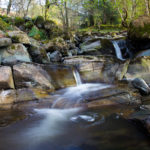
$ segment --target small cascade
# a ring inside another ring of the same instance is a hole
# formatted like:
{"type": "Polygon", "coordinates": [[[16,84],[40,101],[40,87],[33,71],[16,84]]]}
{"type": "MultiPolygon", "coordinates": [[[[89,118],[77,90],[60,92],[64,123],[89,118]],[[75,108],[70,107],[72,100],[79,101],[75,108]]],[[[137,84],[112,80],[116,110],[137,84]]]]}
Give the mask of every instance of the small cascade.
{"type": "Polygon", "coordinates": [[[112,42],[114,46],[117,58],[124,61],[126,59],[123,58],[121,50],[117,41],[112,41],[112,42]]]}
{"type": "Polygon", "coordinates": [[[77,69],[75,69],[74,71],[73,69],[73,73],[77,86],[78,86],[82,84],[82,81],[79,73],[77,69]]]}

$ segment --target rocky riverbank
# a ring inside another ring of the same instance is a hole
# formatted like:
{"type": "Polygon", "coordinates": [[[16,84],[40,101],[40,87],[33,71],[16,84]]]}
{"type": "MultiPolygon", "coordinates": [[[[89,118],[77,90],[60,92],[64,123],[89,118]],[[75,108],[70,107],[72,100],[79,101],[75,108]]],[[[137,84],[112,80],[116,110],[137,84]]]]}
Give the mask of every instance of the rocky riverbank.
{"type": "Polygon", "coordinates": [[[105,34],[95,32],[77,33],[73,35],[71,40],[66,40],[60,37],[47,41],[38,41],[30,37],[24,32],[18,29],[5,32],[0,30],[0,64],[1,62],[0,71],[0,110],[15,110],[33,107],[50,107],[54,100],[53,93],[58,90],[73,86],[76,86],[76,82],[74,74],[75,69],[79,72],[83,83],[104,83],[112,86],[87,96],[81,105],[87,108],[96,108],[113,105],[121,105],[137,107],[137,111],[131,112],[127,119],[140,120],[149,131],[150,125],[149,117],[150,103],[149,99],[150,93],[150,82],[149,78],[150,74],[150,56],[142,56],[131,58],[126,55],[127,47],[123,46],[127,43],[124,39],[127,37],[127,32],[120,32],[116,34],[109,33],[105,34]],[[120,49],[125,59],[121,60],[117,58],[116,51],[112,41],[120,41],[120,49]],[[145,115],[142,114],[144,110],[145,115]]]}

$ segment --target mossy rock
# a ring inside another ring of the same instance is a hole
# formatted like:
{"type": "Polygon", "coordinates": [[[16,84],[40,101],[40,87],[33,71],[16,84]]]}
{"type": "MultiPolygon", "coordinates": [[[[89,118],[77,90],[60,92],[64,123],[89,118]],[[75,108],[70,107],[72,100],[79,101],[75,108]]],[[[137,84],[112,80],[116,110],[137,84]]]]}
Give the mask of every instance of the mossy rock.
{"type": "Polygon", "coordinates": [[[24,19],[20,17],[16,17],[14,20],[15,25],[19,27],[19,26],[24,25],[25,21],[24,19]]]}
{"type": "Polygon", "coordinates": [[[25,23],[25,28],[27,29],[31,29],[34,25],[32,21],[29,21],[25,23]]]}
{"type": "Polygon", "coordinates": [[[0,18],[0,30],[1,30],[5,31],[10,29],[11,27],[11,26],[0,18]]]}
{"type": "Polygon", "coordinates": [[[34,22],[35,25],[39,28],[43,28],[44,24],[44,18],[41,16],[37,16],[37,17],[34,22]]]}
{"type": "Polygon", "coordinates": [[[56,23],[54,21],[50,20],[46,20],[44,23],[44,28],[47,30],[53,30],[51,29],[56,28],[56,23]]]}
{"type": "Polygon", "coordinates": [[[130,24],[128,32],[128,37],[131,39],[150,39],[150,17],[146,16],[141,16],[143,17],[139,17],[138,19],[132,21],[130,24]]]}

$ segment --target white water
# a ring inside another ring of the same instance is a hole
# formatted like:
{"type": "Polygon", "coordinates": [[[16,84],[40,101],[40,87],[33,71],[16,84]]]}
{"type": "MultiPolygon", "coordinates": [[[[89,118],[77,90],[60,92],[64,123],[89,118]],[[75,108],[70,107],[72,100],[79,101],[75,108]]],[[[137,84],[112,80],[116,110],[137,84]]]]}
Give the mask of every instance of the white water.
{"type": "Polygon", "coordinates": [[[52,106],[52,108],[56,108],[59,107],[60,109],[60,106],[64,108],[70,108],[68,107],[78,106],[78,104],[82,103],[85,97],[85,96],[90,95],[97,91],[111,87],[110,85],[97,83],[90,83],[86,84],[81,84],[75,87],[70,87],[66,89],[59,95],[57,95],[58,97],[54,102],[52,106]]]}
{"type": "Polygon", "coordinates": [[[81,119],[88,122],[94,122],[96,117],[84,115],[77,115],[78,112],[82,110],[80,103],[82,103],[84,99],[88,94],[90,98],[93,94],[93,93],[102,89],[109,88],[110,86],[111,85],[103,84],[99,84],[101,83],[95,84],[92,83],[88,84],[82,84],[82,83],[79,72],[78,71],[74,71],[74,75],[76,80],[77,86],[75,87],[71,87],[61,90],[56,94],[54,95],[55,99],[55,100],[51,108],[52,109],[35,109],[36,113],[40,115],[44,115],[44,117],[43,121],[36,126],[36,127],[29,131],[27,133],[31,139],[35,139],[33,144],[36,145],[41,142],[48,139],[52,139],[57,136],[60,136],[64,131],[65,125],[68,121],[72,121],[75,122],[79,119],[81,119]],[[77,108],[72,108],[75,106],[77,108]],[[57,108],[62,108],[60,109],[55,109],[57,108]]]}
{"type": "Polygon", "coordinates": [[[77,86],[82,84],[82,82],[79,72],[77,70],[73,70],[73,73],[77,86]]]}
{"type": "Polygon", "coordinates": [[[112,41],[112,42],[114,46],[117,58],[121,60],[125,60],[122,55],[121,49],[120,48],[117,42],[118,41],[112,41]]]}

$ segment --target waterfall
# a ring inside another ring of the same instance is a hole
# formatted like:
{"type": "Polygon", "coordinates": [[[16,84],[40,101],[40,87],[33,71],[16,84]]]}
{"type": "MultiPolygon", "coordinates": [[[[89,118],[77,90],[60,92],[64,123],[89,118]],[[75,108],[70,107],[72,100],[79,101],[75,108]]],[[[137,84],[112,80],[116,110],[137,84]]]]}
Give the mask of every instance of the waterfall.
{"type": "Polygon", "coordinates": [[[74,71],[73,69],[73,73],[77,86],[78,86],[82,84],[82,82],[79,72],[75,69],[74,71]]]}
{"type": "Polygon", "coordinates": [[[117,58],[121,60],[125,60],[122,55],[122,53],[117,41],[112,41],[112,42],[114,46],[117,58]]]}

